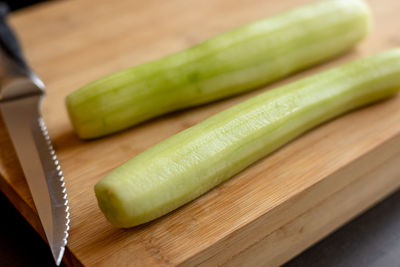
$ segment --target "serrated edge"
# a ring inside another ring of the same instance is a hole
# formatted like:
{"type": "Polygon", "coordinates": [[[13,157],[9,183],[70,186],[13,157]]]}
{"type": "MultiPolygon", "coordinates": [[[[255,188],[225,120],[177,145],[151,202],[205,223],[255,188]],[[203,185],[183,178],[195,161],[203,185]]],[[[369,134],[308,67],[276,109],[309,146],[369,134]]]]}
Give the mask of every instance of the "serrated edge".
{"type": "MultiPolygon", "coordinates": [[[[56,167],[57,173],[62,190],[66,215],[65,220],[66,218],[65,226],[63,242],[63,246],[62,250],[62,252],[67,244],[67,239],[69,235],[68,230],[69,232],[70,226],[69,227],[70,220],[70,216],[68,202],[68,196],[66,192],[65,181],[63,173],[53,146],[50,139],[46,125],[42,117],[39,117],[38,122],[39,122],[39,126],[45,139],[47,143],[49,152],[52,159],[56,167]]],[[[61,260],[63,253],[60,253],[60,258],[56,260],[58,266],[61,261],[61,260]]]]}

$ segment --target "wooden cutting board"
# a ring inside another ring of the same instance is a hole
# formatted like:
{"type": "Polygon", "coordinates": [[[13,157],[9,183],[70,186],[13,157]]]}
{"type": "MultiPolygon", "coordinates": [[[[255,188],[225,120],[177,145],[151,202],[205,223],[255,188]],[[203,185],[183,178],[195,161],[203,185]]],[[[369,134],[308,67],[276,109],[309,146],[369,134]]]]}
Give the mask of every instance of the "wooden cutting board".
{"type": "MultiPolygon", "coordinates": [[[[325,124],[295,140],[275,153],[251,166],[229,181],[187,205],[155,221],[142,226],[126,230],[113,228],[104,218],[97,206],[93,186],[108,172],[122,163],[160,141],[214,114],[263,91],[363,56],[400,45],[400,0],[369,0],[375,21],[371,36],[355,49],[340,58],[259,90],[227,100],[168,115],[109,137],[87,142],[79,140],[72,130],[64,105],[65,96],[82,85],[105,74],[163,56],[190,46],[226,30],[312,1],[302,0],[265,1],[259,0],[189,0],[118,0],[77,0],[49,2],[11,14],[10,22],[19,35],[28,60],[47,86],[48,92],[42,111],[66,178],[71,216],[71,227],[65,261],[68,265],[107,266],[192,265],[277,265],[283,263],[398,188],[400,184],[400,96],[393,98],[354,112],[325,124]]],[[[0,119],[0,188],[35,229],[43,235],[28,189],[3,123],[0,119]]]]}

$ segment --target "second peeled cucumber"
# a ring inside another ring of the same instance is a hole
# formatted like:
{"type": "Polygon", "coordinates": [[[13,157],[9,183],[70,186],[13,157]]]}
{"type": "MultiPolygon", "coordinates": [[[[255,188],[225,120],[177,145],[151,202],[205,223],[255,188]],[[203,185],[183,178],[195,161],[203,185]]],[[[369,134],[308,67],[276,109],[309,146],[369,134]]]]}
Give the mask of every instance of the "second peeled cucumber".
{"type": "Polygon", "coordinates": [[[154,61],[137,66],[106,76],[79,89],[68,96],[66,102],[70,118],[77,133],[81,138],[94,138],[113,133],[162,114],[212,101],[250,90],[331,58],[350,49],[367,35],[370,17],[368,8],[362,0],[328,0],[322,1],[234,29],[188,49],[154,61]]]}

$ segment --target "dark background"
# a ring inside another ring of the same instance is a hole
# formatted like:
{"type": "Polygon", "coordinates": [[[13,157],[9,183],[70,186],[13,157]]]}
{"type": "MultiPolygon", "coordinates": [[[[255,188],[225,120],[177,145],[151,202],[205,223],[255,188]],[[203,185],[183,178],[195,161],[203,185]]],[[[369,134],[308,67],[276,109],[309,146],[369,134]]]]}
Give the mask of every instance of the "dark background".
{"type": "MultiPolygon", "coordinates": [[[[287,267],[313,266],[336,267],[358,266],[371,267],[383,267],[400,266],[400,191],[397,191],[386,199],[307,250],[285,265],[287,267]]],[[[0,221],[0,266],[55,266],[48,246],[18,212],[0,191],[0,211],[2,215],[0,221]]],[[[11,0],[3,2],[9,3],[10,10],[14,10],[43,1],[37,0],[11,0]]]]}
{"type": "Polygon", "coordinates": [[[46,1],[36,0],[9,0],[7,1],[0,1],[7,3],[7,4],[12,11],[25,7],[31,5],[41,2],[45,2],[46,1]]]}

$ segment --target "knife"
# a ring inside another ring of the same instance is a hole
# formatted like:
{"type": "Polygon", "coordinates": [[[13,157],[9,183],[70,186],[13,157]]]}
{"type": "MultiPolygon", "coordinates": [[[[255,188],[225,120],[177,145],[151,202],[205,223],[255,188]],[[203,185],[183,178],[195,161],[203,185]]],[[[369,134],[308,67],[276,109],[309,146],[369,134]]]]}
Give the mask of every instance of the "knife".
{"type": "Polygon", "coordinates": [[[17,40],[11,29],[6,22],[6,16],[8,12],[8,7],[0,2],[0,110],[24,173],[37,211],[54,258],[57,265],[59,265],[63,256],[68,237],[69,221],[68,203],[63,174],[52,145],[44,122],[40,113],[40,105],[45,92],[45,88],[43,83],[34,72],[30,69],[25,61],[17,40]]]}

